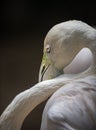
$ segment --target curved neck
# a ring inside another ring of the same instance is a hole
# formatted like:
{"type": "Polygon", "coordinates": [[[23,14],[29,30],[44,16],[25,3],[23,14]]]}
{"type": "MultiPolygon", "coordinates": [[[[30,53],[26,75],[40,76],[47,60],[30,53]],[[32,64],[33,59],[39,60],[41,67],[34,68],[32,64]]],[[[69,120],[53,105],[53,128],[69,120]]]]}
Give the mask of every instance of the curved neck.
{"type": "Polygon", "coordinates": [[[37,84],[33,87],[17,95],[5,110],[1,116],[0,119],[0,130],[20,130],[23,122],[27,115],[39,104],[45,100],[53,93],[59,88],[70,81],[70,79],[71,79],[73,78],[69,78],[62,76],[64,77],[60,77],[50,80],[41,82],[37,84]]]}

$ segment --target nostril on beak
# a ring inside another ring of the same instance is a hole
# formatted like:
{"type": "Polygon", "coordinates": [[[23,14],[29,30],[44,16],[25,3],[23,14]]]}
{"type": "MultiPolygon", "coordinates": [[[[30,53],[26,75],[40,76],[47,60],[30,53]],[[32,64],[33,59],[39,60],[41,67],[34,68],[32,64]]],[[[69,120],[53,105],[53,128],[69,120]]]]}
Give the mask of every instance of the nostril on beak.
{"type": "Polygon", "coordinates": [[[43,64],[41,68],[40,74],[40,78],[39,81],[43,81],[43,78],[45,73],[49,67],[49,65],[47,65],[43,64]]]}
{"type": "Polygon", "coordinates": [[[45,65],[42,66],[41,75],[43,74],[45,69],[45,65]]]}

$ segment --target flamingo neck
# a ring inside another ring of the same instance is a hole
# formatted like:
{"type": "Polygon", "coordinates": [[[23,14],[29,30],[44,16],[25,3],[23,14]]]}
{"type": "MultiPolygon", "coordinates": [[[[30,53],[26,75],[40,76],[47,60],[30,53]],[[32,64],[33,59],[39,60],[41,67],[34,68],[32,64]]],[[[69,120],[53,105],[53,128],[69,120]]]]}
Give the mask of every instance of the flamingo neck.
{"type": "Polygon", "coordinates": [[[70,78],[63,77],[61,78],[57,78],[50,80],[41,82],[37,84],[33,87],[29,89],[24,91],[17,95],[5,110],[1,116],[0,119],[0,130],[20,130],[22,126],[22,124],[27,115],[39,104],[45,100],[53,93],[59,88],[70,81],[70,78]]]}

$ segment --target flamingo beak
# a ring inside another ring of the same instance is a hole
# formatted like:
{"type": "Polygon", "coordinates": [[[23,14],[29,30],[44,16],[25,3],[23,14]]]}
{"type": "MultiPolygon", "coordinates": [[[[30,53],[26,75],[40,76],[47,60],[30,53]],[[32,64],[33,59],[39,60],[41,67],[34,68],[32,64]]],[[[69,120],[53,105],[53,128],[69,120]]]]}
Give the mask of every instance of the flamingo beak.
{"type": "Polygon", "coordinates": [[[39,75],[39,82],[43,81],[44,80],[44,76],[50,65],[49,61],[48,60],[48,59],[44,53],[43,56],[40,68],[39,75]]]}
{"type": "Polygon", "coordinates": [[[60,70],[56,68],[54,64],[50,61],[46,55],[44,53],[42,60],[41,67],[40,65],[39,78],[39,82],[46,80],[52,79],[62,74],[64,74],[63,70],[60,70]]]}

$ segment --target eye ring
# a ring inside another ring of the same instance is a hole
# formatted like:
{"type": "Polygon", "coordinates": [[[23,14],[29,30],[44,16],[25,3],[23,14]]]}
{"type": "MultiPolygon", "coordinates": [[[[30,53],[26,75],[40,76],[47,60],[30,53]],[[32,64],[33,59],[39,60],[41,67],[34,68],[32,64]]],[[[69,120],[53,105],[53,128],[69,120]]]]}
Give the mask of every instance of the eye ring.
{"type": "Polygon", "coordinates": [[[46,53],[50,53],[51,51],[51,49],[49,45],[47,45],[46,48],[46,53]]]}

